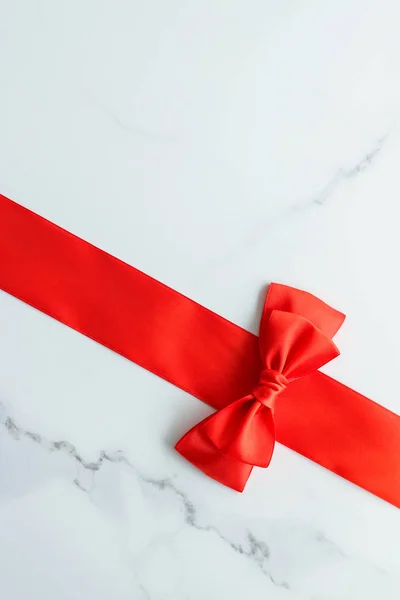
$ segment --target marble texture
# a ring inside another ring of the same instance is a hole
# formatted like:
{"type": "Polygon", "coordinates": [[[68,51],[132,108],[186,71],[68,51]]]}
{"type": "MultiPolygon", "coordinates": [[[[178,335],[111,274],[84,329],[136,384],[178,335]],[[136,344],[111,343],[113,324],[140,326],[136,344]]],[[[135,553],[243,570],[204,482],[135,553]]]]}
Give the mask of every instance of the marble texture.
{"type": "MultiPolygon", "coordinates": [[[[325,370],[399,414],[398,376],[400,327],[399,232],[400,6],[396,0],[339,0],[335,2],[277,0],[147,0],[1,0],[0,11],[0,191],[165,282],[244,327],[257,332],[263,286],[271,279],[309,289],[349,315],[337,339],[343,355],[325,370]]],[[[269,470],[256,469],[243,495],[226,489],[196,471],[171,449],[181,433],[211,411],[197,400],[5,294],[0,294],[0,595],[8,600],[218,600],[222,599],[397,600],[400,596],[400,511],[279,445],[269,470]]]]}

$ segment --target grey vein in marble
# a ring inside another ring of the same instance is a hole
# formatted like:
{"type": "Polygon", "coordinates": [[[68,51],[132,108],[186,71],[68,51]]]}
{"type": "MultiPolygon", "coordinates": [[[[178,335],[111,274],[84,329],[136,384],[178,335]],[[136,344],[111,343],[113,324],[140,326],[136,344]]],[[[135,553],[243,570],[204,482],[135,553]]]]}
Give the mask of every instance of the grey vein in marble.
{"type": "Polygon", "coordinates": [[[330,180],[317,194],[307,201],[301,204],[294,206],[293,209],[298,210],[303,210],[314,205],[323,206],[334,194],[339,187],[346,181],[354,179],[372,166],[380,153],[392,130],[389,131],[379,138],[378,138],[376,143],[359,161],[349,168],[340,167],[330,180]]]}
{"type": "Polygon", "coordinates": [[[123,119],[115,113],[115,111],[85,90],[82,90],[82,93],[92,105],[96,106],[114,125],[124,132],[131,135],[139,136],[143,138],[147,138],[151,140],[163,142],[169,142],[175,140],[172,136],[152,131],[130,123],[123,119]]]}
{"type": "Polygon", "coordinates": [[[221,252],[219,258],[213,258],[212,265],[207,264],[207,269],[214,268],[212,269],[220,268],[221,264],[239,260],[243,253],[243,247],[250,248],[255,248],[260,245],[268,232],[283,225],[288,223],[291,219],[295,219],[317,208],[321,208],[327,204],[336,194],[342,185],[357,178],[363,173],[370,169],[379,157],[386,142],[392,133],[394,126],[393,126],[377,139],[375,144],[354,164],[348,168],[344,167],[339,167],[326,185],[320,190],[309,198],[302,201],[295,201],[281,211],[268,217],[266,220],[262,220],[255,226],[251,228],[251,234],[243,236],[232,249],[225,253],[221,252]]]}
{"type": "MultiPolygon", "coordinates": [[[[155,478],[147,476],[138,470],[122,451],[109,452],[102,450],[97,459],[93,461],[86,460],[73,444],[67,441],[51,441],[36,432],[29,431],[18,425],[8,413],[4,405],[0,404],[0,423],[11,438],[15,441],[25,440],[38,446],[50,454],[57,454],[65,456],[91,476],[91,484],[86,486],[79,474],[71,482],[88,496],[92,502],[91,495],[96,485],[95,479],[106,463],[125,466],[136,476],[140,485],[146,489],[152,489],[162,493],[167,492],[171,493],[180,504],[183,517],[183,525],[163,539],[157,537],[139,551],[140,553],[161,541],[171,541],[179,535],[183,527],[187,526],[197,531],[214,535],[236,554],[240,555],[251,561],[273,585],[297,596],[297,593],[284,578],[275,576],[271,571],[270,563],[271,552],[267,543],[255,535],[247,526],[244,535],[244,542],[236,542],[222,532],[221,528],[209,523],[203,524],[198,514],[198,510],[188,495],[176,486],[170,478],[155,478]]],[[[312,533],[307,525],[307,535],[314,544],[321,545],[326,550],[325,554],[346,561],[350,559],[343,551],[325,537],[323,533],[312,528],[312,533]]],[[[145,598],[152,597],[137,575],[138,584],[145,598]]],[[[380,568],[371,565],[372,569],[384,576],[389,575],[380,568]]]]}
{"type": "MultiPolygon", "coordinates": [[[[189,526],[199,531],[211,533],[217,536],[236,553],[252,560],[269,579],[273,584],[289,589],[289,585],[286,581],[278,583],[268,571],[266,564],[270,556],[268,546],[263,540],[259,540],[251,531],[247,532],[246,545],[231,541],[213,525],[201,525],[198,521],[196,508],[185,492],[178,489],[170,479],[157,479],[145,476],[137,470],[121,451],[113,453],[102,451],[96,461],[86,461],[79,453],[74,445],[67,441],[59,441],[53,442],[38,434],[27,430],[17,425],[11,417],[5,414],[4,408],[0,403],[0,410],[3,414],[0,421],[10,436],[17,441],[25,437],[50,452],[59,452],[68,456],[88,471],[94,473],[99,472],[105,462],[124,464],[134,471],[142,483],[149,485],[161,492],[169,490],[180,500],[184,514],[184,523],[189,526]]],[[[91,491],[80,482],[76,477],[73,482],[79,489],[87,493],[91,491]]]]}
{"type": "MultiPolygon", "coordinates": [[[[248,530],[246,545],[233,542],[225,536],[213,525],[199,525],[196,508],[187,495],[176,487],[170,479],[157,479],[145,476],[137,470],[121,451],[111,452],[101,451],[96,461],[86,461],[77,450],[75,446],[67,441],[50,441],[38,434],[19,427],[11,417],[4,414],[4,408],[0,404],[0,409],[3,413],[3,417],[0,421],[11,437],[17,441],[24,437],[39,445],[49,452],[59,452],[68,456],[88,471],[94,473],[99,472],[105,461],[112,463],[123,463],[135,472],[142,483],[149,485],[161,492],[167,490],[172,491],[180,501],[184,512],[184,520],[185,524],[198,530],[215,534],[235,552],[246,557],[254,562],[269,579],[276,585],[280,585],[285,588],[289,587],[286,582],[277,583],[268,571],[266,566],[270,553],[267,545],[263,540],[258,540],[252,532],[248,530]]],[[[80,482],[78,476],[73,482],[78,488],[87,493],[91,491],[80,482]]]]}

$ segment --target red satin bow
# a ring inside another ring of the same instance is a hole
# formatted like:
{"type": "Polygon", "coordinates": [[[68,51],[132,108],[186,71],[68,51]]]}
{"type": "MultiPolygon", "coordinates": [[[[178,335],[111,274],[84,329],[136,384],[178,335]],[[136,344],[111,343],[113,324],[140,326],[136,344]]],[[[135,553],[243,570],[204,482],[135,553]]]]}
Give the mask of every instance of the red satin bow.
{"type": "Polygon", "coordinates": [[[275,443],[274,411],[276,402],[284,401],[284,391],[291,381],[310,374],[337,356],[340,352],[331,339],[343,321],[344,316],[311,294],[279,284],[271,284],[265,304],[260,326],[259,347],[262,368],[258,384],[249,394],[233,402],[204,420],[189,431],[176,445],[177,451],[209,476],[230,487],[242,492],[253,466],[268,467],[272,457],[275,443]]]}

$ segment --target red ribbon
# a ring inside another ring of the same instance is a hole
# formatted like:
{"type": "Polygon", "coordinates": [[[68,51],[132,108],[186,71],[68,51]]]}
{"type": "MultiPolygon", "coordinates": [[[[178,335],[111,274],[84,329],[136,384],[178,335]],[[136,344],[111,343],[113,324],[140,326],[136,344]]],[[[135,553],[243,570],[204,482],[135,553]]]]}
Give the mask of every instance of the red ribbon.
{"type": "Polygon", "coordinates": [[[217,413],[193,429],[177,444],[178,450],[209,475],[236,489],[242,489],[254,465],[267,466],[276,440],[400,508],[400,417],[340,383],[316,370],[339,352],[330,340],[343,321],[342,315],[308,293],[276,284],[270,285],[259,338],[143,273],[6,198],[0,195],[0,288],[165,379],[218,409],[217,413]]]}

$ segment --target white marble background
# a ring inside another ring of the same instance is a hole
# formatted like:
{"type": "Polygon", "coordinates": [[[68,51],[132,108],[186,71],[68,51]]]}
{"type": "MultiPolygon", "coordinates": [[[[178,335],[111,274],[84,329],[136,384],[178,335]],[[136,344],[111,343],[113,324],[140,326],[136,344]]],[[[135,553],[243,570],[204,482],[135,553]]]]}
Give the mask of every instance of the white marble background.
{"type": "MultiPolygon", "coordinates": [[[[399,214],[400,6],[397,0],[272,0],[0,0],[0,191],[169,284],[243,326],[256,332],[262,287],[271,279],[309,289],[349,315],[337,340],[343,354],[327,371],[400,414],[398,373],[400,357],[399,214]]],[[[181,434],[210,410],[200,402],[7,295],[0,294],[0,596],[6,600],[286,600],[397,600],[400,596],[400,511],[279,445],[269,470],[256,470],[242,496],[219,485],[184,462],[171,448],[181,434]]]]}

